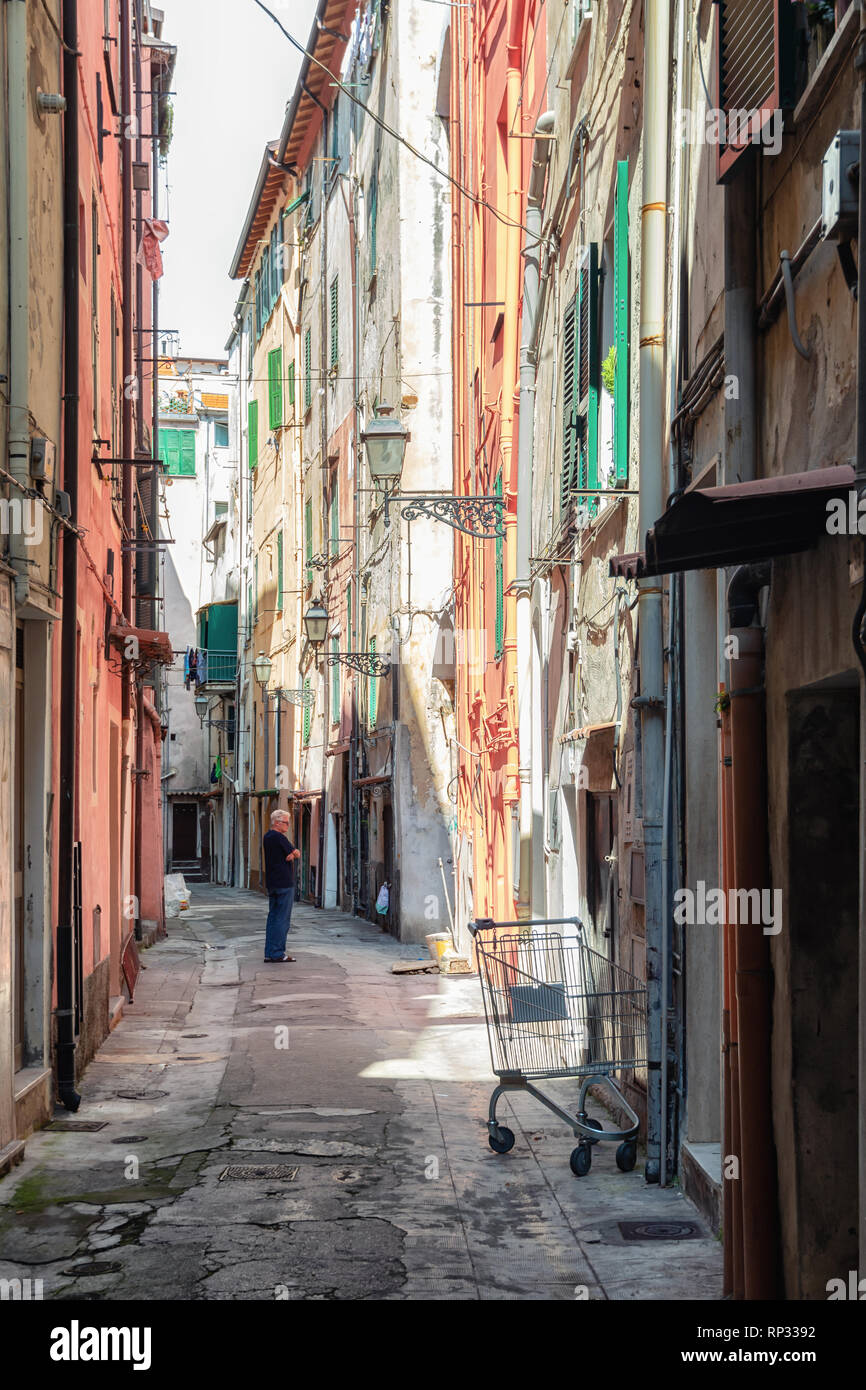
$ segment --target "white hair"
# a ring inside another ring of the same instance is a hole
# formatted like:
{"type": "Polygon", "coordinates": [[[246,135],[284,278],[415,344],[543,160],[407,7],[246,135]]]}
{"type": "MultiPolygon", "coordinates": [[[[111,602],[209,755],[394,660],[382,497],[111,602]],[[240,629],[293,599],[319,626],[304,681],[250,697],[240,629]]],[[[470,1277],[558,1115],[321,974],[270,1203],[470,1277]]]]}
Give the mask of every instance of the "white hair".
{"type": "Polygon", "coordinates": [[[288,811],[279,809],[277,809],[271,813],[269,818],[271,823],[272,823],[278,820],[289,821],[290,817],[288,811]]]}

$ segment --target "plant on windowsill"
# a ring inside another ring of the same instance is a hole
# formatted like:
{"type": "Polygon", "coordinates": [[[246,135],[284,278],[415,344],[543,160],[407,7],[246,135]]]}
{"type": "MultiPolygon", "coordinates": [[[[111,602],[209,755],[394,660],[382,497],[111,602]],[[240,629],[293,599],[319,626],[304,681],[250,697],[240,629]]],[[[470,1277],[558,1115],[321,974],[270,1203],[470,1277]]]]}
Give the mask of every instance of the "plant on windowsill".
{"type": "Polygon", "coordinates": [[[809,27],[809,38],[807,56],[807,76],[811,79],[833,37],[836,27],[836,8],[834,0],[808,0],[806,8],[807,23],[809,27]]]}

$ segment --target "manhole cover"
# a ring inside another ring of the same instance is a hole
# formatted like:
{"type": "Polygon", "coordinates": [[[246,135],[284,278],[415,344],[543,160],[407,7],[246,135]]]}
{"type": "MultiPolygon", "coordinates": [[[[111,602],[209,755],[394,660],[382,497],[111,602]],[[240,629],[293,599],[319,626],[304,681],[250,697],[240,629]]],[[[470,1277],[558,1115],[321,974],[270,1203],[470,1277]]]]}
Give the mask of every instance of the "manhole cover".
{"type": "Polygon", "coordinates": [[[59,1132],[96,1132],[107,1126],[107,1121],[54,1120],[44,1127],[48,1130],[59,1132]]]}
{"type": "Polygon", "coordinates": [[[637,1222],[622,1221],[617,1224],[624,1240],[637,1241],[675,1241],[702,1238],[704,1233],[695,1222],[667,1222],[653,1221],[637,1222]]]}
{"type": "Polygon", "coordinates": [[[147,1142],[149,1136],[133,1135],[134,1136],[119,1137],[111,1140],[112,1144],[120,1145],[121,1144],[130,1144],[147,1142]]]}
{"type": "Polygon", "coordinates": [[[117,1098],[133,1101],[147,1101],[168,1096],[169,1092],[164,1090],[139,1090],[137,1091],[131,1090],[117,1093],[117,1098]]]}
{"type": "Polygon", "coordinates": [[[220,1174],[219,1181],[228,1180],[269,1180],[278,1179],[289,1182],[295,1178],[299,1170],[298,1166],[278,1164],[276,1165],[229,1165],[220,1174]]]}

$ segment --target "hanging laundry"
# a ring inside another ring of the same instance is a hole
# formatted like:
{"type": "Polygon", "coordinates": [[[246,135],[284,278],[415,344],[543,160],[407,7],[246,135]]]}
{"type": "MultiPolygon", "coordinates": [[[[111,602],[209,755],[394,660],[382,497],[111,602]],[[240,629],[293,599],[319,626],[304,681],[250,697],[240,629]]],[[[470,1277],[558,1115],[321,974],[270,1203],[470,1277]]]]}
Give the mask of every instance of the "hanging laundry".
{"type": "Polygon", "coordinates": [[[143,223],[143,229],[136,260],[145,267],[152,280],[159,280],[163,274],[163,262],[160,247],[160,243],[165,240],[169,233],[169,226],[163,220],[144,218],[143,223]]]}

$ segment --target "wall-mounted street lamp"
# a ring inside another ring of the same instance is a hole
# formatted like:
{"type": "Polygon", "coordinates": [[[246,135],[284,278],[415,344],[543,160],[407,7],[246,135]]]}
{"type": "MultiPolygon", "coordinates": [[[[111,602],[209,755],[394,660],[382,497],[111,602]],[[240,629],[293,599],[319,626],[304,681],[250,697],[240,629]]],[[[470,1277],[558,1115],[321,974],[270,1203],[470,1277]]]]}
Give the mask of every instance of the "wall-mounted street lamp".
{"type": "Polygon", "coordinates": [[[194,698],[194,706],[199,719],[203,727],[203,722],[209,707],[209,700],[207,696],[200,694],[194,698]]]}
{"type": "Polygon", "coordinates": [[[389,484],[399,479],[402,471],[406,443],[411,437],[399,420],[391,417],[392,406],[381,404],[376,407],[376,414],[359,437],[365,446],[369,471],[374,481],[389,484]]]}
{"type": "Polygon", "coordinates": [[[261,651],[252,663],[255,678],[262,689],[266,688],[268,684],[272,670],[273,664],[270,658],[261,651]]]}
{"type": "Polygon", "coordinates": [[[303,620],[308,641],[314,646],[320,646],[326,637],[329,618],[328,613],[319,600],[314,600],[305,612],[303,620]]]}
{"type": "Polygon", "coordinates": [[[273,667],[271,659],[264,653],[260,653],[252,663],[255,677],[262,690],[264,700],[267,704],[271,699],[284,700],[292,704],[310,707],[315,703],[315,692],[311,690],[278,688],[272,692],[267,688],[273,667]]]}

